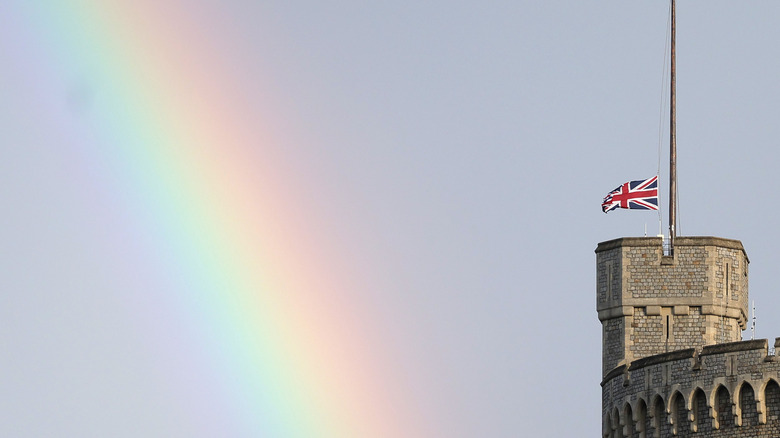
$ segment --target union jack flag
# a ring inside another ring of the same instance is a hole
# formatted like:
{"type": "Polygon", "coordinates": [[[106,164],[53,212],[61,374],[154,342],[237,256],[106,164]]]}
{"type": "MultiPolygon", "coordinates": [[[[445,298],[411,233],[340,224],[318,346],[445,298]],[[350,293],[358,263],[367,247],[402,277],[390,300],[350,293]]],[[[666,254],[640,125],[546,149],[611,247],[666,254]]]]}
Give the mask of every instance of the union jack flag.
{"type": "Polygon", "coordinates": [[[609,193],[604,199],[602,206],[604,214],[617,208],[652,210],[658,210],[658,177],[655,176],[650,179],[626,182],[609,193]]]}

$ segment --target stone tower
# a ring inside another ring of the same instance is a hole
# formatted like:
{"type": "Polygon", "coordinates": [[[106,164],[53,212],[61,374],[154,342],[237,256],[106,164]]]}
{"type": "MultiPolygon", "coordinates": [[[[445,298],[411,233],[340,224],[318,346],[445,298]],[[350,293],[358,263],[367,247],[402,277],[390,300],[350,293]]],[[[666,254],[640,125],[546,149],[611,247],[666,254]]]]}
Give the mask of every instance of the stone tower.
{"type": "Polygon", "coordinates": [[[746,325],[748,312],[748,258],[740,241],[711,237],[676,237],[673,257],[664,254],[662,237],[652,238],[621,238],[600,243],[597,248],[597,312],[603,327],[603,376],[617,367],[645,357],[680,350],[738,341],[746,325]]]}
{"type": "MultiPolygon", "coordinates": [[[[740,241],[712,237],[677,237],[673,256],[665,254],[662,238],[622,238],[600,243],[597,248],[597,310],[603,329],[602,403],[602,438],[780,438],[780,360],[766,340],[741,341],[741,334],[746,325],[748,308],[748,258],[740,241]]],[[[780,337],[773,342],[775,349],[780,348],[780,337]]]]}
{"type": "Polygon", "coordinates": [[[602,438],[780,438],[780,358],[774,353],[780,346],[780,338],[775,339],[773,350],[767,340],[741,341],[741,333],[747,322],[748,298],[748,259],[740,241],[711,237],[677,237],[673,256],[665,255],[662,238],[622,238],[600,243],[597,248],[597,310],[603,329],[602,407],[602,438]]]}

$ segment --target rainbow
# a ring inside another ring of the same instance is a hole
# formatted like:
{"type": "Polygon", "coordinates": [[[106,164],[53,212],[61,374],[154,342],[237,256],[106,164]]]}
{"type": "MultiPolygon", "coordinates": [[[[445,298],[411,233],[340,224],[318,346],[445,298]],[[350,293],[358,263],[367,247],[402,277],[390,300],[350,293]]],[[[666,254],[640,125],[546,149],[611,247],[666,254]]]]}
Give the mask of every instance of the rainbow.
{"type": "MultiPolygon", "coordinates": [[[[25,31],[30,67],[40,76],[26,80],[58,85],[80,77],[94,88],[93,106],[77,131],[85,138],[80,154],[95,165],[95,182],[109,192],[125,215],[121,226],[130,227],[142,254],[153,261],[160,275],[153,281],[166,287],[153,304],[168,316],[169,326],[146,327],[141,314],[137,327],[159,351],[180,348],[192,363],[189,380],[163,361],[158,371],[183,385],[203,386],[201,393],[215,398],[203,403],[223,417],[222,436],[249,436],[278,438],[390,438],[423,436],[419,419],[407,407],[402,382],[387,360],[392,354],[381,341],[366,334],[372,309],[358,299],[360,284],[350,276],[348,255],[339,253],[339,245],[306,223],[318,213],[306,203],[302,180],[285,161],[280,137],[293,138],[296,127],[275,119],[271,108],[282,98],[271,93],[258,100],[256,90],[246,91],[252,72],[224,50],[232,43],[220,37],[222,29],[205,29],[200,24],[216,11],[188,8],[184,2],[151,0],[52,2],[11,2],[2,7],[25,31]],[[178,332],[186,339],[155,340],[155,333],[178,332]]],[[[204,413],[193,410],[192,422],[204,413]]]]}

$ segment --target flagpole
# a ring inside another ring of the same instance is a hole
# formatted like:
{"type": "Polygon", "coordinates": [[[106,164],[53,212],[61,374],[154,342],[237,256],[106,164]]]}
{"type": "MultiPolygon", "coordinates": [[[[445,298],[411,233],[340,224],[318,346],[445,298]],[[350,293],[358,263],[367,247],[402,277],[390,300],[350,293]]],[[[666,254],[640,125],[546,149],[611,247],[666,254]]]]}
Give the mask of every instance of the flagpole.
{"type": "Polygon", "coordinates": [[[669,210],[669,249],[670,255],[674,255],[674,240],[676,232],[676,191],[677,187],[676,162],[676,58],[676,51],[675,47],[676,31],[676,0],[671,0],[671,63],[670,74],[671,78],[670,91],[670,157],[669,210]]]}

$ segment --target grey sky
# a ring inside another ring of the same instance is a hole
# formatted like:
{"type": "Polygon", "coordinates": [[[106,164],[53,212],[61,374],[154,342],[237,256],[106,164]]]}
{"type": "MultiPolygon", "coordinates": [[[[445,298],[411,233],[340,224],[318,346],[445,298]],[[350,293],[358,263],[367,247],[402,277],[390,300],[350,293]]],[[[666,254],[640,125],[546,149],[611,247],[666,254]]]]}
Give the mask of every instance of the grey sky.
{"type": "MultiPolygon", "coordinates": [[[[436,438],[599,436],[601,330],[594,308],[594,249],[599,241],[658,232],[657,214],[619,210],[604,216],[599,207],[603,196],[620,183],[656,174],[668,4],[664,1],[499,1],[487,2],[398,1],[390,2],[321,1],[171,2],[172,8],[193,8],[192,17],[239,71],[244,100],[257,107],[260,122],[295,134],[281,154],[306,202],[323,216],[300,219],[348,254],[376,319],[365,335],[386,343],[411,390],[405,395],[436,438]]],[[[125,225],[122,212],[131,209],[100,184],[101,164],[83,156],[94,138],[86,128],[78,136],[62,137],[71,128],[52,125],[46,112],[66,103],[79,121],[100,110],[101,88],[86,65],[61,72],[40,71],[17,3],[0,9],[0,192],[5,203],[0,236],[3,243],[0,309],[0,436],[227,436],[235,414],[188,387],[186,374],[171,384],[164,372],[196,356],[172,340],[149,344],[133,318],[161,325],[176,296],[138,294],[138,290],[165,290],[164,281],[125,225]],[[158,345],[179,345],[181,350],[157,351],[158,345]],[[189,424],[194,412],[213,413],[189,424]]],[[[780,65],[776,44],[780,37],[780,3],[773,1],[680,0],[678,7],[678,137],[681,234],[741,239],[751,260],[751,298],[758,306],[758,337],[780,337],[779,303],[772,280],[780,245],[772,189],[778,160],[780,65]]],[[[662,144],[666,152],[668,133],[664,114],[662,144]]]]}

